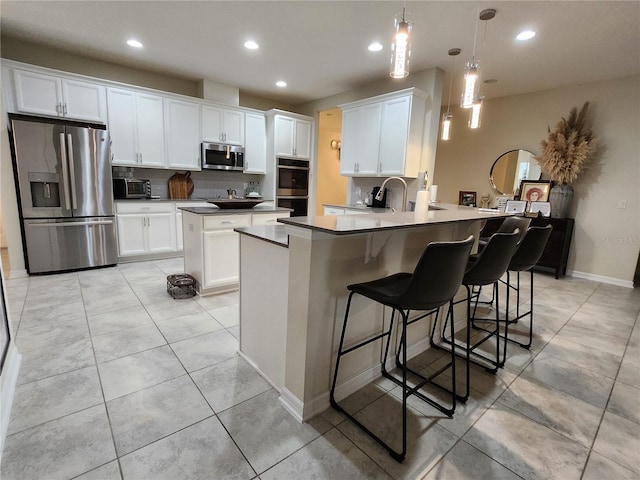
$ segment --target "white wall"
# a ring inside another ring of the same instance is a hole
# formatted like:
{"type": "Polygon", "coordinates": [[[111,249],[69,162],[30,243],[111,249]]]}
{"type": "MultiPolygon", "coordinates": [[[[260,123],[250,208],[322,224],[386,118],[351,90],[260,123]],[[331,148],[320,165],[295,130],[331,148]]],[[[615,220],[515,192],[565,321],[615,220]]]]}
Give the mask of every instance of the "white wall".
{"type": "Polygon", "coordinates": [[[486,100],[483,109],[481,127],[476,131],[467,129],[468,114],[455,107],[451,141],[438,143],[434,183],[439,185],[438,195],[440,201],[457,203],[459,190],[478,191],[478,199],[483,192],[492,192],[488,178],[490,168],[496,158],[508,150],[521,148],[540,154],[540,141],[546,138],[548,125],[552,129],[561,117],[566,117],[573,106],[581,107],[585,101],[590,101],[594,132],[602,146],[602,154],[574,184],[575,194],[572,215],[576,220],[574,235],[569,260],[568,270],[630,285],[638,257],[640,244],[640,76],[617,79],[522,95],[486,100]],[[619,199],[628,201],[626,209],[617,209],[619,199]]]}

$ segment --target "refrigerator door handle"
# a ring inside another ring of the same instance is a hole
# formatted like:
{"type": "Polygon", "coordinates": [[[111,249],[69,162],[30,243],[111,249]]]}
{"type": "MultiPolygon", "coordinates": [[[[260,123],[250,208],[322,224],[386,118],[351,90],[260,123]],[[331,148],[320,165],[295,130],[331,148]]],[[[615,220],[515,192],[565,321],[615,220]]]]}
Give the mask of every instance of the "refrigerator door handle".
{"type": "Polygon", "coordinates": [[[76,182],[74,166],[74,159],[73,150],[72,135],[67,133],[68,146],[69,156],[68,155],[71,188],[72,202],[72,207],[75,211],[77,208],[77,201],[76,182]]]}
{"type": "Polygon", "coordinates": [[[36,223],[29,223],[29,227],[56,227],[79,226],[107,225],[113,224],[113,220],[87,220],[89,221],[69,222],[58,222],[36,223]]]}
{"type": "Polygon", "coordinates": [[[59,133],[60,147],[61,164],[62,174],[63,191],[64,207],[66,209],[71,209],[70,205],[69,196],[70,196],[69,189],[68,173],[67,166],[68,168],[66,147],[64,133],[59,133]]]}

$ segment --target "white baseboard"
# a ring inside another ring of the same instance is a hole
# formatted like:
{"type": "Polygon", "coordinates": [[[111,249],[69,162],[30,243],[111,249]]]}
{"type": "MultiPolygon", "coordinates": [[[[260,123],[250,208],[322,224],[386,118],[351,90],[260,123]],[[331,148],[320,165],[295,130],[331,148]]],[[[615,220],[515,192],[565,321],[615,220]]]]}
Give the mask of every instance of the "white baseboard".
{"type": "Polygon", "coordinates": [[[303,413],[303,403],[292,393],[286,388],[283,388],[281,392],[279,399],[281,403],[284,407],[298,422],[303,423],[305,420],[303,413]]]}
{"type": "Polygon", "coordinates": [[[633,288],[633,282],[629,280],[625,280],[593,274],[576,271],[567,271],[567,275],[578,278],[585,279],[618,286],[630,288],[633,288]]]}
{"type": "Polygon", "coordinates": [[[10,418],[12,404],[14,398],[21,361],[21,356],[14,344],[10,344],[0,380],[0,464],[1,464],[4,442],[10,418]]]}
{"type": "Polygon", "coordinates": [[[28,277],[28,274],[26,269],[18,269],[20,270],[11,269],[7,278],[8,279],[12,279],[28,277]]]}
{"type": "Polygon", "coordinates": [[[262,376],[264,380],[268,382],[275,390],[281,393],[283,386],[277,384],[269,377],[245,354],[241,351],[238,350],[237,352],[239,356],[245,360],[256,372],[262,376]]]}

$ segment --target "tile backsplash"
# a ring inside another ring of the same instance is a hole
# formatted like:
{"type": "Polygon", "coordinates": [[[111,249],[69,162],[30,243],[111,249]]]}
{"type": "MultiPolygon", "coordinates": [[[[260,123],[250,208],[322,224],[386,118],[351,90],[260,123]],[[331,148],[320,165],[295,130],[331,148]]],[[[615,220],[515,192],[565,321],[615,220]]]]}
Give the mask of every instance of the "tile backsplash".
{"type": "MultiPolygon", "coordinates": [[[[191,172],[191,178],[194,183],[194,191],[190,198],[194,200],[218,198],[226,198],[228,189],[236,190],[236,196],[245,196],[250,186],[254,187],[258,192],[262,194],[264,175],[251,175],[240,172],[214,171],[202,171],[200,172],[191,172]]],[[[151,195],[169,199],[168,179],[177,171],[173,170],[150,169],[129,167],[113,167],[113,176],[125,176],[140,179],[149,179],[151,186],[151,195]]]]}

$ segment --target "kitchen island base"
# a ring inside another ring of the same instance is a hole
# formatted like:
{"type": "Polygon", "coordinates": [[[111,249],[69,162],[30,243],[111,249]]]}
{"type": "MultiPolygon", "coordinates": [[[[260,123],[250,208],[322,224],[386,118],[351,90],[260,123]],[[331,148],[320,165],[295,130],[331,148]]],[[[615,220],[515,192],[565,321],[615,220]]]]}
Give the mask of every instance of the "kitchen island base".
{"type": "MultiPolygon", "coordinates": [[[[241,278],[240,344],[242,353],[280,391],[282,404],[300,421],[307,420],[329,407],[329,392],[348,294],[347,285],[371,280],[402,271],[412,272],[429,241],[465,240],[471,233],[477,239],[483,221],[489,214],[482,215],[477,209],[466,208],[463,212],[431,212],[426,220],[415,218],[413,213],[333,217],[296,217],[279,221],[285,223],[289,248],[277,247],[261,240],[241,241],[241,264],[252,267],[241,278]],[[266,286],[261,282],[271,282],[279,290],[277,299],[262,296],[259,305],[250,293],[266,286]],[[281,332],[278,339],[275,335],[268,341],[256,342],[262,335],[251,332],[261,320],[273,332],[281,332]],[[287,252],[288,260],[271,263],[275,247],[287,252]],[[345,221],[354,227],[338,232],[345,221]],[[264,310],[267,315],[246,316],[264,310]],[[282,307],[264,306],[277,301],[282,307]],[[256,272],[264,277],[255,279],[256,272]]],[[[382,342],[377,341],[342,361],[335,397],[340,400],[381,376],[382,342]]],[[[390,309],[356,296],[351,304],[350,331],[346,339],[347,345],[381,330],[389,324],[390,309]]],[[[429,319],[410,326],[408,333],[408,356],[412,357],[428,349],[431,325],[429,319]]],[[[466,326],[466,309],[460,305],[456,307],[457,329],[466,326]]],[[[460,289],[457,298],[462,298],[464,289],[460,289]]],[[[424,312],[412,312],[416,317],[424,312]]]]}

